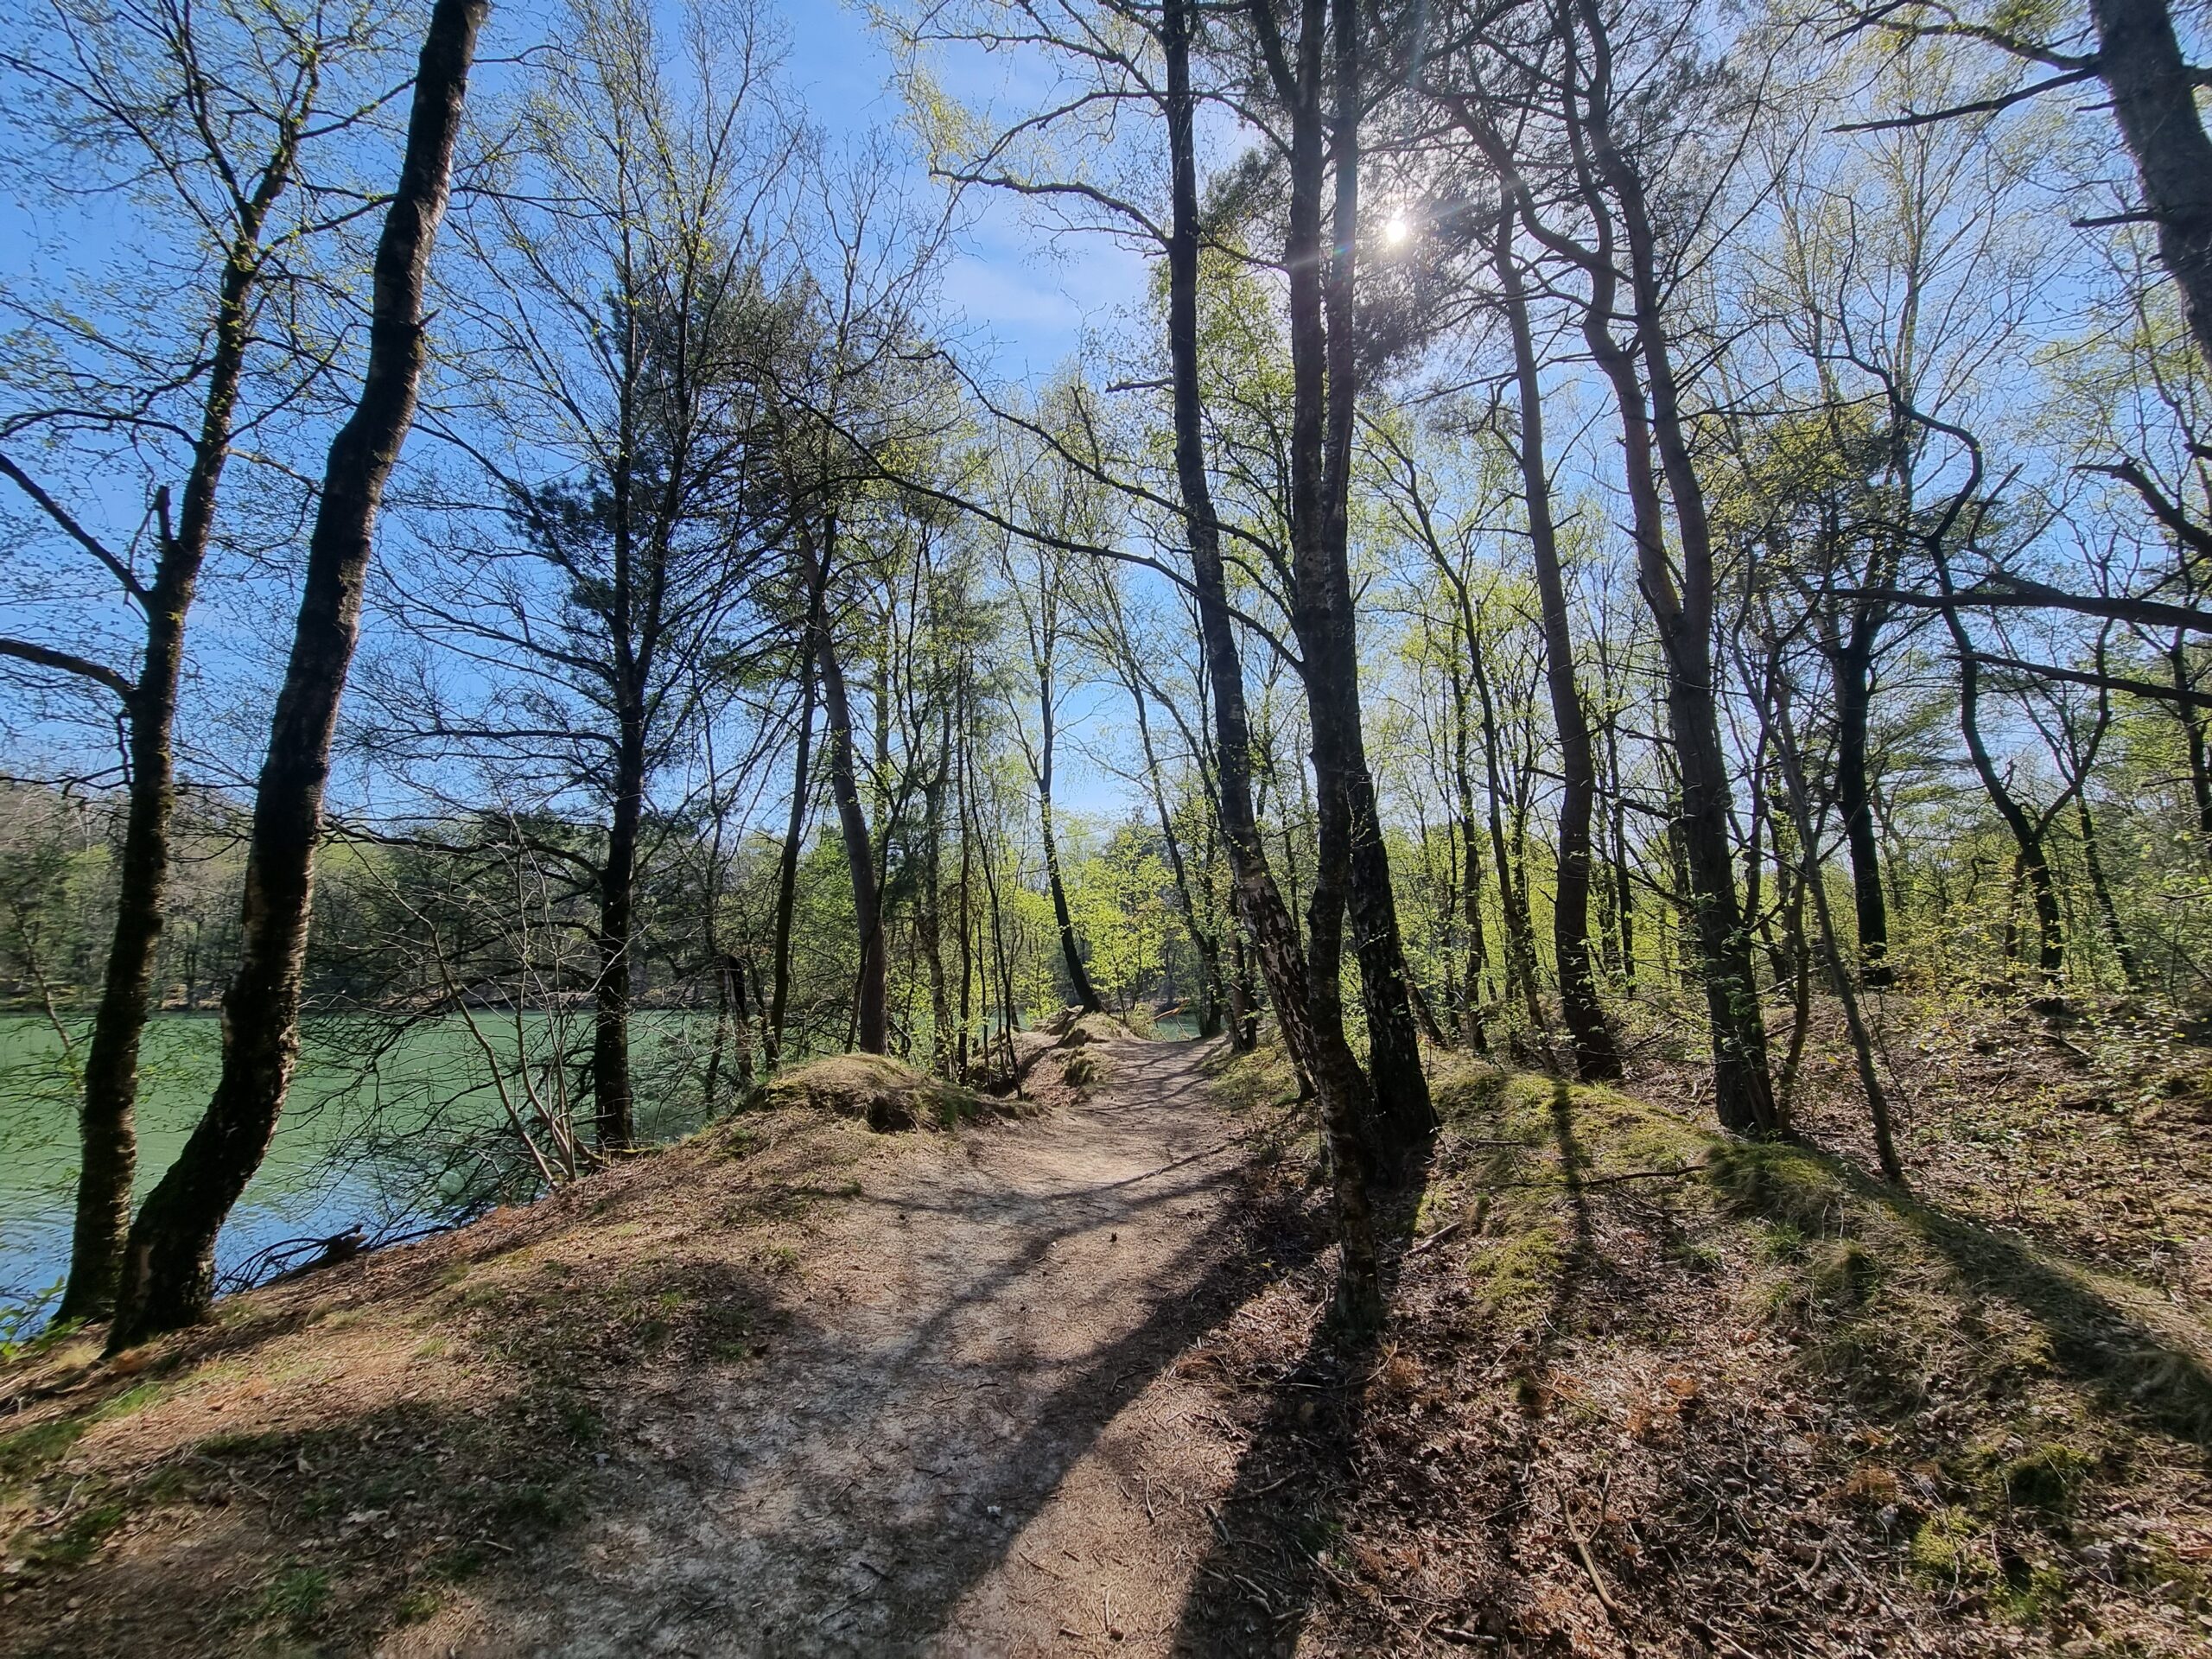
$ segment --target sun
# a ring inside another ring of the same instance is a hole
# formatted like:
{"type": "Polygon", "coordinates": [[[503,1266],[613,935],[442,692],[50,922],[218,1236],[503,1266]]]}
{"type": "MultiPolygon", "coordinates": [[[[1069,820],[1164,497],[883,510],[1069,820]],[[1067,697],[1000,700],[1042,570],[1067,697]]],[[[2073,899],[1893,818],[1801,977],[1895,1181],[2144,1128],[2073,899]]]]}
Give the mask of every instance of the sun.
{"type": "Polygon", "coordinates": [[[1385,245],[1395,247],[1402,245],[1410,238],[1414,228],[1404,217],[1393,215],[1383,226],[1382,233],[1385,245]]]}

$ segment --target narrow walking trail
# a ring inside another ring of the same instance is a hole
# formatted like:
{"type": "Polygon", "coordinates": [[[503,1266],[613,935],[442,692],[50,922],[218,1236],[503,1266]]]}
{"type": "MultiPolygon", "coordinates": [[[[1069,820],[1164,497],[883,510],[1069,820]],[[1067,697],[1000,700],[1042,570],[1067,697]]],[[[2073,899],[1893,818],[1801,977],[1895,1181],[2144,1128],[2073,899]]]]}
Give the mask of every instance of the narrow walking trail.
{"type": "Polygon", "coordinates": [[[1230,1310],[1244,1281],[1233,1217],[1245,1147],[1205,1096],[1205,1045],[1118,1041],[1105,1046],[1106,1078],[1094,1094],[1037,1121],[930,1138],[929,1149],[861,1172],[863,1190],[810,1230],[791,1320],[756,1367],[734,1374],[684,1372],[615,1409],[606,1497],[480,1610],[461,1649],[621,1655],[1147,1653],[1168,1649],[1213,1525],[1208,1509],[1236,1480],[1236,1446],[1202,1380],[1177,1374],[1177,1353],[1230,1310]]]}

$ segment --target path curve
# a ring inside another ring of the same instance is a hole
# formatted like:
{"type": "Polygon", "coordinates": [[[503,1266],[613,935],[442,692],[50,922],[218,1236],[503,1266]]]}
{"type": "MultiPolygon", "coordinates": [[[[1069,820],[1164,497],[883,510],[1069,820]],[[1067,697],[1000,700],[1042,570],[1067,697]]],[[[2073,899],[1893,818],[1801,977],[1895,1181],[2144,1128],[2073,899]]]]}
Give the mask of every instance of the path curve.
{"type": "Polygon", "coordinates": [[[1206,1044],[1109,1043],[1103,1086],[1038,1121],[959,1132],[874,1175],[807,1241],[795,1319],[755,1370],[729,1377],[692,1377],[616,1416],[611,1499],[527,1574],[496,1624],[523,1635],[522,1651],[570,1656],[1166,1652],[1211,1533],[1208,1507],[1235,1479],[1236,1448],[1204,1383],[1176,1374],[1175,1356],[1232,1308],[1244,1279],[1233,1217],[1245,1148],[1205,1093],[1206,1044]]]}

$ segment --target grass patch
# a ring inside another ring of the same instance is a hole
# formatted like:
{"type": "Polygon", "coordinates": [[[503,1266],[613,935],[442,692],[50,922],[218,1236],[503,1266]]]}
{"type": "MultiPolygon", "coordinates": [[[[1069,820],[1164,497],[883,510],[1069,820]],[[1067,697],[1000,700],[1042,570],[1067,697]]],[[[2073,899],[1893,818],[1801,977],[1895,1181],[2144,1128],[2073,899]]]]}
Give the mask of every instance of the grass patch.
{"type": "Polygon", "coordinates": [[[302,1567],[286,1569],[265,1588],[256,1609],[260,1618],[281,1622],[296,1631],[311,1629],[329,1604],[332,1586],[329,1573],[323,1569],[302,1567]]]}
{"type": "Polygon", "coordinates": [[[127,1518],[127,1510],[122,1503],[104,1500],[73,1512],[54,1526],[41,1530],[26,1528],[16,1541],[27,1564],[35,1567],[75,1567],[90,1559],[107,1536],[127,1518]]]}
{"type": "Polygon", "coordinates": [[[0,1481],[18,1484],[35,1478],[50,1465],[66,1454],[90,1426],[90,1415],[43,1422],[0,1438],[0,1481]]]}

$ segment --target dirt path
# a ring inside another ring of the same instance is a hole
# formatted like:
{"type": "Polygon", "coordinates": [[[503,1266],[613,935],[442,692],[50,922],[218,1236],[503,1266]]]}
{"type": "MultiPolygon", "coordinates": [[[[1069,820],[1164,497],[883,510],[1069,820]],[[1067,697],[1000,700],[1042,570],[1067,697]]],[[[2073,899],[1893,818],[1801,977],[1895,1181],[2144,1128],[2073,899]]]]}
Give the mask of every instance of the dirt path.
{"type": "Polygon", "coordinates": [[[610,1499],[485,1613],[479,1640],[502,1628],[526,1650],[582,1655],[1161,1652],[1169,1647],[1211,1526],[1206,1509],[1235,1479],[1236,1450],[1204,1385],[1173,1370],[1178,1351],[1229,1310],[1240,1274],[1231,1211],[1243,1148],[1205,1097],[1199,1044],[1112,1044],[1106,1079],[1090,1099],[1032,1122],[943,1137],[931,1154],[877,1172],[807,1240],[794,1318],[757,1370],[732,1378],[685,1375],[615,1414],[610,1499]]]}

